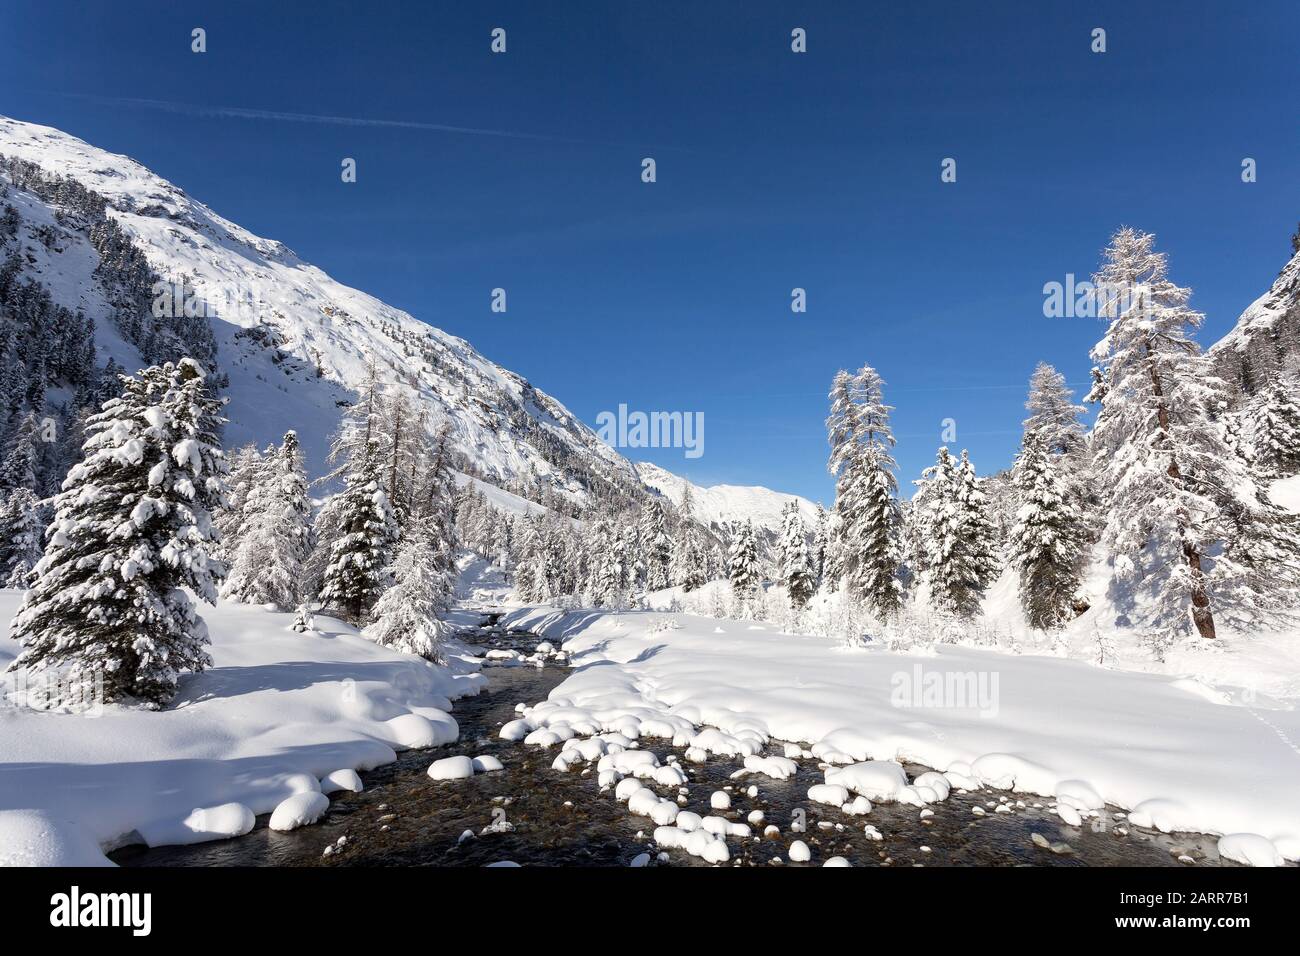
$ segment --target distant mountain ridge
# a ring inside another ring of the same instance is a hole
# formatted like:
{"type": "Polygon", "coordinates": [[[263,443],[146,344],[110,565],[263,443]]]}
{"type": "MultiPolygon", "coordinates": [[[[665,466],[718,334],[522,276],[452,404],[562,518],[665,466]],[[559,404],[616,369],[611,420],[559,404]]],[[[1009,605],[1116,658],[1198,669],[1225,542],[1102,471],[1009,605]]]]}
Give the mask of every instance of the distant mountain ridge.
{"type": "Polygon", "coordinates": [[[817,521],[818,505],[798,495],[779,492],[760,486],[739,486],[726,484],[700,486],[650,463],[641,462],[635,465],[638,475],[646,485],[660,492],[674,504],[680,506],[686,486],[690,487],[693,502],[692,515],[704,525],[727,531],[737,522],[751,521],[758,527],[773,531],[780,531],[782,511],[791,500],[796,503],[808,531],[812,531],[817,521]]]}

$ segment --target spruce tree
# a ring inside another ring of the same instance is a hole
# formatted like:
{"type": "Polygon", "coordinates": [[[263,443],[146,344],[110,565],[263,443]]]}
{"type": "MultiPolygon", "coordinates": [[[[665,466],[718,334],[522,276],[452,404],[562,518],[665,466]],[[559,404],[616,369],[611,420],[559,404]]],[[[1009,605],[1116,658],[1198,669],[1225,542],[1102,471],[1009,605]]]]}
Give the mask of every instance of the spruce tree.
{"type": "Polygon", "coordinates": [[[1043,630],[1057,629],[1072,617],[1072,601],[1079,587],[1081,568],[1087,542],[1086,524],[1077,507],[1077,498],[1071,493],[1058,456],[1052,456],[1036,432],[1028,431],[1012,474],[1019,507],[1009,543],[1009,562],[1019,575],[1019,597],[1027,620],[1031,626],[1043,630]]]}
{"type": "Polygon", "coordinates": [[[700,530],[695,521],[684,517],[680,522],[676,541],[674,547],[670,572],[674,584],[683,588],[683,592],[689,592],[703,586],[709,579],[706,572],[705,562],[706,558],[700,543],[700,530]]]}
{"type": "Polygon", "coordinates": [[[761,576],[758,563],[757,543],[752,522],[746,521],[739,529],[733,540],[729,556],[728,575],[733,592],[742,604],[747,606],[757,594],[761,586],[761,576]]]}
{"type": "Polygon", "coordinates": [[[875,370],[867,365],[851,376],[843,370],[835,375],[830,394],[831,410],[827,423],[831,453],[828,467],[837,480],[835,508],[838,536],[834,567],[837,576],[846,576],[850,594],[865,601],[875,613],[885,618],[897,612],[903,596],[898,574],[902,559],[900,541],[900,514],[897,499],[896,465],[891,452],[895,442],[889,422],[890,407],[883,402],[883,382],[875,370]]]}
{"type": "Polygon", "coordinates": [[[1277,378],[1260,395],[1255,405],[1251,425],[1251,445],[1256,466],[1268,477],[1286,477],[1300,471],[1300,403],[1297,399],[1297,387],[1293,380],[1277,378]]]}
{"type": "Polygon", "coordinates": [[[669,587],[671,583],[669,573],[672,560],[672,542],[667,531],[667,519],[661,502],[656,499],[643,508],[638,529],[638,537],[642,547],[645,572],[645,582],[647,590],[654,591],[669,587]]]}
{"type": "Polygon", "coordinates": [[[779,568],[780,581],[786,591],[791,606],[796,609],[804,607],[815,590],[815,583],[807,541],[807,531],[800,516],[797,503],[792,501],[783,508],[781,535],[778,544],[779,568]]]}
{"type": "Polygon", "coordinates": [[[935,465],[926,471],[927,485],[923,498],[926,514],[922,522],[926,554],[926,579],[930,586],[930,604],[938,612],[964,618],[978,615],[983,594],[998,573],[996,559],[990,545],[995,534],[987,516],[985,499],[965,450],[959,464],[945,447],[939,449],[935,465]]]}
{"type": "Polygon", "coordinates": [[[823,578],[827,557],[827,551],[829,540],[828,516],[824,507],[819,503],[817,507],[817,516],[813,534],[813,543],[811,553],[811,569],[815,586],[819,586],[823,578]]]}
{"type": "Polygon", "coordinates": [[[3,460],[0,464],[0,492],[8,492],[21,488],[36,493],[40,487],[39,470],[40,424],[35,413],[30,411],[22,416],[6,448],[3,460]]]}
{"type": "Polygon", "coordinates": [[[19,488],[10,492],[7,499],[0,508],[0,587],[25,588],[29,586],[29,576],[42,555],[41,541],[44,524],[41,517],[41,505],[29,489],[19,488]]]}
{"type": "Polygon", "coordinates": [[[373,446],[365,446],[354,451],[345,489],[342,493],[337,518],[341,534],[331,548],[329,563],[324,572],[320,597],[324,606],[342,609],[355,621],[364,621],[375,603],[390,583],[388,570],[397,538],[397,526],[388,498],[379,481],[379,466],[373,446]]]}
{"type": "Polygon", "coordinates": [[[207,629],[184,590],[212,604],[225,568],[211,556],[216,537],[210,515],[224,500],[226,467],[216,440],[221,402],[208,393],[201,368],[190,359],[146,369],[135,377],[122,376],[122,392],[88,420],[83,460],[71,469],[57,498],[44,555],[35,568],[35,581],[13,623],[11,634],[23,647],[10,669],[26,668],[29,675],[59,675],[45,702],[52,706],[80,706],[93,699],[101,682],[104,702],[136,700],[148,708],[161,707],[174,696],[182,670],[199,671],[210,665],[207,629]]]}
{"type": "Polygon", "coordinates": [[[438,567],[432,529],[426,523],[414,522],[407,527],[392,567],[392,584],[382,593],[372,610],[373,621],[363,629],[362,635],[378,644],[405,653],[417,655],[440,664],[445,662],[441,646],[449,628],[439,617],[445,597],[445,577],[438,567]]]}

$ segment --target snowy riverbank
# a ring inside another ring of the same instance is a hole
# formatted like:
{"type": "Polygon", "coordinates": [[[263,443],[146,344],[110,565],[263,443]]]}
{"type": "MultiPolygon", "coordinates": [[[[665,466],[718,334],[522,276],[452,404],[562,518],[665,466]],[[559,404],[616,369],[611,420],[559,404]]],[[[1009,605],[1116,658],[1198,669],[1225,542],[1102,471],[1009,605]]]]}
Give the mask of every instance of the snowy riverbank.
{"type": "Polygon", "coordinates": [[[683,724],[802,742],[827,763],[897,758],[963,774],[984,785],[1052,796],[1067,782],[1071,793],[1092,791],[1105,802],[1129,810],[1131,823],[1163,830],[1262,835],[1284,859],[1300,860],[1300,714],[1293,700],[1246,701],[1187,677],[1112,671],[1071,660],[949,647],[904,654],[875,648],[849,650],[833,639],[779,633],[773,626],[658,612],[615,613],[528,608],[511,612],[502,623],[562,642],[575,670],[537,714],[541,722],[583,720],[612,727],[628,716],[649,736],[683,724]]]}
{"type": "MultiPolygon", "coordinates": [[[[184,680],[174,705],[159,713],[112,706],[96,717],[44,713],[0,702],[0,865],[93,865],[107,863],[101,851],[138,839],[153,845],[212,839],[244,832],[254,814],[268,813],[293,794],[319,791],[321,779],[337,770],[365,770],[394,760],[396,750],[455,741],[458,725],[448,713],[453,699],[478,693],[485,684],[477,663],[453,646],[451,669],[437,668],[420,659],[388,651],[359,636],[354,628],[328,617],[316,617],[317,633],[299,634],[290,629],[294,616],[224,602],[201,611],[211,632],[214,668],[184,680]],[[196,808],[222,811],[194,814],[196,808]]],[[[6,632],[22,592],[3,589],[0,593],[0,672],[19,651],[6,632]]]]}

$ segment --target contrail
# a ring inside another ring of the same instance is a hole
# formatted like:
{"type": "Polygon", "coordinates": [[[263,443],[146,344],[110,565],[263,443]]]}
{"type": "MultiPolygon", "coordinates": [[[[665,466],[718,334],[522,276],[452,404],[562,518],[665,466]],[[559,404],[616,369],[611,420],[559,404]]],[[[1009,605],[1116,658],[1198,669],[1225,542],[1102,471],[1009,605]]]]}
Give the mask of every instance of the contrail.
{"type": "Polygon", "coordinates": [[[108,105],[123,105],[187,115],[375,128],[407,129],[457,134],[589,145],[621,146],[630,144],[597,141],[507,130],[471,127],[416,121],[314,114],[223,106],[208,106],[142,98],[112,97],[78,93],[57,93],[57,95],[83,99],[108,105]]]}

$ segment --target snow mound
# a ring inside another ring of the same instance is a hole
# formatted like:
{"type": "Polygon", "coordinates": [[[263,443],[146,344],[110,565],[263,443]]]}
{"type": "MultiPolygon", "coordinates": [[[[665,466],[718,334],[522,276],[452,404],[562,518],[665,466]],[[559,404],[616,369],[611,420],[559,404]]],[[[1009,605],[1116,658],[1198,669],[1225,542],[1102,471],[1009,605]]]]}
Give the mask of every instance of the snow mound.
{"type": "Polygon", "coordinates": [[[1250,833],[1239,833],[1223,836],[1218,843],[1218,852],[1222,858],[1256,867],[1270,867],[1281,866],[1284,862],[1274,843],[1261,835],[1250,833]]]}
{"type": "MultiPolygon", "coordinates": [[[[138,828],[146,844],[151,847],[166,845],[186,845],[241,836],[251,831],[255,824],[255,815],[250,808],[241,803],[233,802],[212,807],[195,809],[184,819],[174,823],[158,822],[138,828]]],[[[310,797],[314,792],[305,790],[305,795],[310,797]]]]}
{"type": "Polygon", "coordinates": [[[430,765],[427,771],[428,776],[434,780],[452,780],[472,778],[475,768],[470,756],[458,755],[436,760],[430,765]]]}
{"type": "Polygon", "coordinates": [[[341,769],[332,772],[325,777],[321,779],[320,786],[321,792],[328,794],[343,791],[357,793],[362,792],[364,787],[359,775],[353,769],[341,769]]]}
{"type": "Polygon", "coordinates": [[[291,831],[299,827],[313,824],[319,820],[329,808],[329,798],[317,791],[306,791],[294,795],[282,801],[273,811],[269,824],[270,829],[278,831],[291,831]]]}
{"type": "Polygon", "coordinates": [[[102,853],[97,841],[90,837],[84,829],[69,821],[52,819],[50,813],[34,809],[0,810],[0,867],[99,867],[112,865],[102,853]]]}

